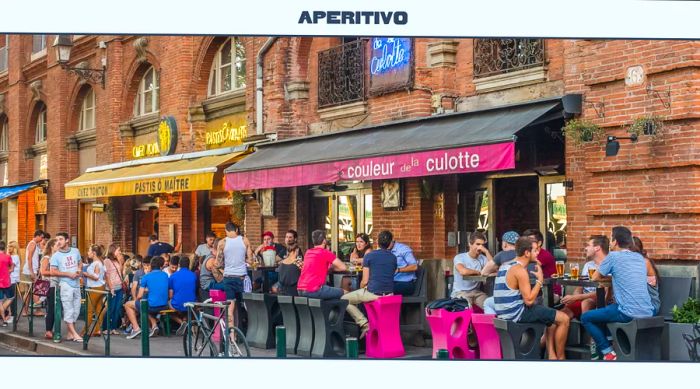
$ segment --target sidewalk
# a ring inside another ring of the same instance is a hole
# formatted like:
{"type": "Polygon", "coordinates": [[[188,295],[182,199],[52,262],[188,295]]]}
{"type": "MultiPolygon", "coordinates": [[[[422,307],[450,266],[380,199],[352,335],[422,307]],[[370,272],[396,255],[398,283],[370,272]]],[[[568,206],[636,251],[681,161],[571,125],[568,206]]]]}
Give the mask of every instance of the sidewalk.
{"type": "MultiPolygon", "coordinates": [[[[87,350],[83,350],[83,343],[72,342],[63,340],[60,344],[44,338],[45,327],[43,315],[34,319],[34,337],[29,336],[29,323],[27,317],[22,317],[17,326],[17,332],[13,333],[11,324],[7,327],[0,327],[0,342],[27,351],[35,352],[39,355],[55,356],[60,355],[87,356],[104,356],[105,337],[94,337],[90,339],[87,350]]],[[[184,357],[182,337],[174,335],[175,327],[172,336],[168,337],[161,335],[150,338],[150,356],[157,357],[184,357]]],[[[129,357],[141,357],[141,340],[140,336],[133,339],[128,339],[123,335],[112,335],[110,341],[110,356],[129,357]]],[[[406,346],[406,354],[405,359],[430,359],[432,348],[406,346]]],[[[274,349],[265,350],[251,347],[251,356],[259,358],[275,358],[276,354],[274,349]]],[[[79,320],[76,324],[78,331],[82,330],[84,322],[79,320]]],[[[66,331],[65,322],[62,322],[62,333],[65,338],[66,331]]],[[[288,355],[289,358],[299,358],[295,355],[288,355]]],[[[364,354],[360,354],[360,358],[365,358],[364,354]]]]}

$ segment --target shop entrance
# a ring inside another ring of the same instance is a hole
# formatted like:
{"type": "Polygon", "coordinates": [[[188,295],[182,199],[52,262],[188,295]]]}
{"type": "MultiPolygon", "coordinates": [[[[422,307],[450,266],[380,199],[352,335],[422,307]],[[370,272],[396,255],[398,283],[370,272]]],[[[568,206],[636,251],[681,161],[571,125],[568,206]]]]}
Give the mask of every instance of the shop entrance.
{"type": "Polygon", "coordinates": [[[81,253],[87,253],[88,246],[95,243],[95,212],[93,209],[93,203],[80,203],[79,220],[79,229],[78,248],[81,253]]]}
{"type": "Polygon", "coordinates": [[[337,257],[343,260],[348,260],[354,246],[355,236],[359,233],[371,234],[373,225],[372,210],[372,193],[370,185],[362,186],[337,185],[332,187],[320,186],[312,189],[310,196],[309,240],[312,231],[318,229],[325,230],[333,252],[337,253],[337,257]]]}
{"type": "Polygon", "coordinates": [[[136,229],[135,233],[136,237],[136,253],[145,256],[148,250],[149,244],[149,237],[153,234],[158,235],[159,222],[158,205],[156,201],[150,197],[144,197],[137,200],[138,204],[135,210],[135,223],[136,229]]]}

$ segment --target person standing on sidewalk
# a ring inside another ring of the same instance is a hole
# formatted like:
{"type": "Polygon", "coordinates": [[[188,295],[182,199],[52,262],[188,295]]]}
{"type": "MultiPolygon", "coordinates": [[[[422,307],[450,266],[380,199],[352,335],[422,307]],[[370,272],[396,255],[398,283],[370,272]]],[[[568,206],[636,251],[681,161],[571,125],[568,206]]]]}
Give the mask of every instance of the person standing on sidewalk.
{"type": "Polygon", "coordinates": [[[19,254],[19,245],[15,240],[8,243],[7,252],[10,256],[14,265],[13,270],[10,275],[10,283],[11,283],[9,291],[10,296],[8,305],[10,306],[5,308],[6,312],[9,308],[10,312],[8,318],[7,323],[12,324],[15,319],[16,315],[15,307],[12,303],[12,299],[16,298],[17,284],[19,283],[20,279],[21,262],[19,254]]]}
{"type": "Polygon", "coordinates": [[[14,264],[10,255],[5,252],[6,248],[6,245],[4,241],[0,241],[0,318],[2,321],[2,326],[6,328],[8,319],[5,314],[5,311],[9,305],[5,302],[11,302],[10,290],[11,282],[10,276],[14,269],[14,264]]]}
{"type": "Polygon", "coordinates": [[[86,316],[86,323],[83,332],[83,336],[100,336],[100,326],[103,321],[106,308],[106,302],[105,295],[99,291],[105,291],[105,269],[103,261],[103,254],[104,248],[100,245],[91,245],[88,250],[88,258],[92,261],[83,274],[86,278],[86,288],[89,290],[87,294],[88,302],[86,316]],[[91,334],[87,333],[93,321],[93,314],[97,323],[91,334]]]}
{"type": "Polygon", "coordinates": [[[357,307],[361,303],[374,301],[381,296],[393,294],[394,281],[393,281],[397,266],[397,260],[395,255],[388,249],[394,237],[390,231],[381,231],[378,236],[378,241],[379,249],[370,252],[362,257],[363,265],[363,274],[360,289],[343,295],[340,299],[348,300],[347,312],[351,315],[353,319],[361,329],[360,339],[364,337],[369,328],[367,319],[357,307]]]}
{"type": "Polygon", "coordinates": [[[243,284],[244,280],[247,275],[247,268],[246,264],[252,264],[254,260],[254,255],[249,240],[241,234],[239,226],[231,222],[227,222],[225,226],[226,238],[220,241],[217,247],[216,267],[223,268],[224,281],[222,281],[227,300],[233,300],[233,303],[229,305],[229,326],[235,325],[235,309],[236,301],[242,303],[243,284]]]}
{"type": "Polygon", "coordinates": [[[79,251],[75,248],[70,247],[69,236],[67,232],[60,232],[56,234],[56,240],[58,251],[52,255],[50,262],[51,268],[51,275],[58,277],[59,286],[63,312],[63,318],[67,325],[68,333],[67,341],[82,342],[82,338],[75,329],[75,323],[80,313],[81,301],[81,294],[79,280],[81,273],[81,257],[79,251]]]}
{"type": "Polygon", "coordinates": [[[124,293],[123,286],[124,279],[122,273],[122,267],[120,259],[122,255],[120,246],[113,242],[108,248],[107,257],[104,261],[105,271],[105,281],[107,289],[112,299],[110,303],[109,311],[107,313],[103,322],[103,334],[106,334],[108,326],[107,320],[111,320],[111,332],[114,336],[120,334],[117,328],[120,328],[121,313],[124,301],[123,300],[124,293]]]}
{"type": "MultiPolygon", "coordinates": [[[[39,263],[42,252],[41,246],[44,242],[46,234],[41,230],[36,230],[34,233],[33,238],[27,245],[25,253],[25,262],[22,271],[22,278],[26,281],[33,283],[38,277],[39,271],[39,263]]],[[[22,311],[22,315],[28,316],[28,304],[25,304],[22,311]]],[[[40,296],[34,296],[33,304],[37,306],[40,302],[40,296]]],[[[43,315],[40,311],[34,311],[34,315],[38,316],[43,315]]]]}
{"type": "Polygon", "coordinates": [[[55,302],[56,288],[58,284],[57,278],[51,275],[50,262],[51,257],[57,250],[57,245],[56,240],[54,237],[53,239],[49,239],[45,246],[40,266],[40,277],[43,279],[48,279],[50,282],[50,286],[47,297],[47,305],[45,321],[45,339],[53,339],[53,332],[55,313],[55,302]]]}

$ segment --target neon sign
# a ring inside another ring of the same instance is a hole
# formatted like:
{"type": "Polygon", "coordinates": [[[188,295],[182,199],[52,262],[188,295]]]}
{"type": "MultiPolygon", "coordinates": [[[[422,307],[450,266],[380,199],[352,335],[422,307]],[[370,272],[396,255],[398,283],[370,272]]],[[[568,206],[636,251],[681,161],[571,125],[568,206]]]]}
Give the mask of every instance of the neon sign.
{"type": "Polygon", "coordinates": [[[371,41],[372,52],[369,64],[370,76],[370,92],[374,94],[381,94],[408,88],[412,85],[413,65],[413,45],[411,38],[386,38],[373,38],[371,41]]]}

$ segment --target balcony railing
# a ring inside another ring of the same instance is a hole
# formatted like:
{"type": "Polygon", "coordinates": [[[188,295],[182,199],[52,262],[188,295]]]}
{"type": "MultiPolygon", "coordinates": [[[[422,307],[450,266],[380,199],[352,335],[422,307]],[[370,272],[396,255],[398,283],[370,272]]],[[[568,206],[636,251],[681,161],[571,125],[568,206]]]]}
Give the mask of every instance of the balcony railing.
{"type": "Polygon", "coordinates": [[[319,83],[318,103],[319,109],[363,100],[365,96],[365,79],[364,75],[365,61],[365,46],[363,40],[356,40],[318,53],[318,63],[319,83]]]}
{"type": "Polygon", "coordinates": [[[477,78],[491,76],[544,65],[545,53],[543,39],[475,39],[474,50],[474,77],[477,78]]]}

